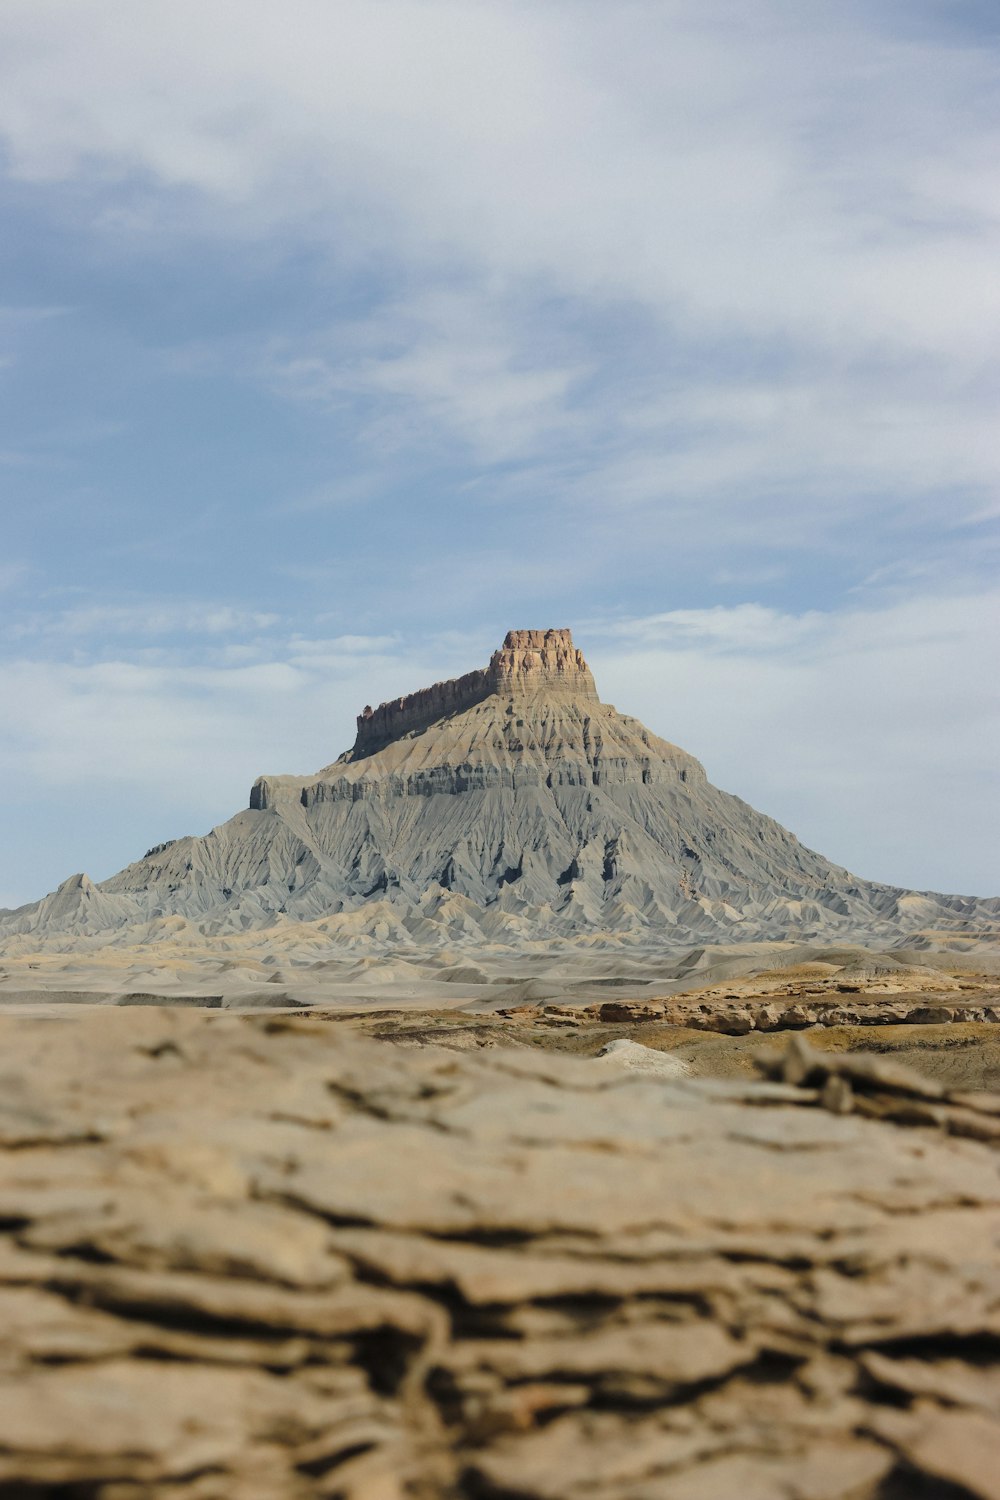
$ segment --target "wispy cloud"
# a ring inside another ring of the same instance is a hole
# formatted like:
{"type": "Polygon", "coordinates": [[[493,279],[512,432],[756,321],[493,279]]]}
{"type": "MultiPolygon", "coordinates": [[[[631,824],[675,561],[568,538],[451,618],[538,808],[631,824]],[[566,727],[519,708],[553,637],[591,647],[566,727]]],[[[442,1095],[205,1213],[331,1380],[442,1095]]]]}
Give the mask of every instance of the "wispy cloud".
{"type": "Polygon", "coordinates": [[[58,305],[9,304],[0,306],[0,337],[4,332],[19,330],[34,323],[65,315],[71,309],[58,305]]]}
{"type": "Polygon", "coordinates": [[[437,289],[400,303],[384,305],[360,323],[341,323],[293,353],[280,347],[271,348],[262,374],[281,393],[339,409],[364,401],[363,436],[374,448],[394,450],[461,444],[478,460],[490,464],[523,459],[554,441],[564,443],[582,428],[582,415],[574,413],[574,390],[590,371],[583,359],[574,364],[546,358],[548,352],[521,304],[489,298],[481,289],[460,291],[437,289]]]}
{"type": "Polygon", "coordinates": [[[228,0],[150,0],[142,26],[123,27],[111,0],[83,0],[69,13],[54,0],[5,6],[6,71],[0,119],[15,170],[35,182],[110,171],[126,183],[136,171],[253,210],[250,224],[294,223],[331,239],[334,253],[463,260],[504,276],[544,275],[565,289],[633,298],[677,319],[754,328],[792,327],[832,346],[936,342],[955,351],[988,356],[1000,301],[991,263],[1000,199],[993,168],[998,129],[990,101],[991,58],[947,38],[893,34],[878,7],[849,4],[818,17],[769,2],[750,13],[726,0],[683,11],[674,6],[559,4],[538,8],[491,0],[464,14],[451,5],[388,0],[375,12],[362,0],[344,0],[334,11],[311,0],[292,0],[280,18],[263,8],[237,15],[228,0]]]}
{"type": "MultiPolygon", "coordinates": [[[[73,608],[24,613],[0,633],[10,641],[42,637],[55,637],[64,641],[88,640],[113,641],[166,637],[176,635],[205,636],[212,640],[221,636],[266,631],[280,621],[277,614],[235,608],[229,605],[173,601],[139,603],[94,604],[73,608]]],[[[0,570],[0,586],[4,580],[0,570]]]]}
{"type": "Polygon", "coordinates": [[[818,611],[795,615],[757,604],[748,603],[729,607],[717,606],[707,609],[677,610],[640,618],[617,621],[603,626],[598,621],[593,628],[599,635],[627,641],[633,646],[663,645],[712,652],[735,652],[785,650],[821,633],[829,624],[828,619],[818,611]]]}
{"type": "Polygon", "coordinates": [[[138,172],[248,209],[247,227],[293,221],[327,235],[336,216],[339,253],[402,251],[425,259],[459,255],[503,275],[554,275],[561,286],[635,297],[683,319],[804,329],[830,343],[935,339],[985,352],[1000,303],[989,253],[998,212],[990,57],[948,37],[901,35],[884,24],[882,8],[849,4],[819,16],[769,2],[750,13],[726,0],[685,11],[674,6],[559,4],[534,9],[492,0],[465,14],[451,5],[388,0],[375,12],[361,0],[345,0],[336,8],[292,0],[280,18],[264,9],[237,14],[228,0],[194,4],[150,0],[142,26],[123,27],[111,0],[83,0],[69,13],[54,0],[5,6],[6,73],[0,119],[15,170],[33,182],[112,173],[126,183],[138,172]]]}
{"type": "MultiPolygon", "coordinates": [[[[350,298],[317,327],[222,350],[271,390],[346,417],[373,461],[426,462],[429,454],[517,471],[498,476],[498,489],[578,504],[653,505],[684,527],[713,529],[752,495],[755,527],[800,541],[894,505],[981,522],[994,518],[1000,463],[994,432],[1000,338],[1000,195],[994,170],[1000,133],[991,104],[992,53],[959,34],[880,5],[796,13],[774,0],[749,12],[727,0],[687,7],[558,3],[538,8],[490,0],[466,14],[447,3],[292,0],[280,18],[262,8],[237,16],[229,0],[150,0],[141,25],[122,28],[111,0],[81,0],[70,15],[54,0],[5,7],[0,124],[14,171],[31,183],[84,182],[97,203],[143,197],[151,234],[176,241],[193,232],[319,246],[333,276],[367,274],[365,306],[350,298]]],[[[314,510],[329,496],[366,492],[363,476],[310,491],[314,510]]]]}

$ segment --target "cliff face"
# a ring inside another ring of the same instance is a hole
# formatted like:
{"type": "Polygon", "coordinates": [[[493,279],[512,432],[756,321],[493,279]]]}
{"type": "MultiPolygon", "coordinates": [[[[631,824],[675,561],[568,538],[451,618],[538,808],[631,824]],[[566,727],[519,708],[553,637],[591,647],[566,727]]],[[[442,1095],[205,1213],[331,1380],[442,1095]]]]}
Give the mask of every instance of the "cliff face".
{"type": "Polygon", "coordinates": [[[424,729],[439,719],[461,712],[482,701],[491,692],[488,670],[478,669],[459,678],[439,683],[405,696],[383,702],[374,710],[368,705],[357,719],[357,736],[350,758],[358,759],[374,754],[398,738],[424,729]]]}
{"type": "Polygon", "coordinates": [[[502,648],[494,654],[489,665],[490,691],[499,694],[571,694],[576,701],[599,701],[594,679],[580,651],[574,646],[569,629],[517,630],[508,632],[502,648]]]}
{"type": "Polygon", "coordinates": [[[420,732],[439,720],[465,711],[493,695],[572,694],[575,699],[599,701],[594,680],[581,652],[574,646],[569,629],[509,630],[501,648],[494,653],[487,667],[380,704],[376,710],[368,706],[357,719],[357,737],[349,758],[355,760],[374,754],[402,736],[420,732]]]}

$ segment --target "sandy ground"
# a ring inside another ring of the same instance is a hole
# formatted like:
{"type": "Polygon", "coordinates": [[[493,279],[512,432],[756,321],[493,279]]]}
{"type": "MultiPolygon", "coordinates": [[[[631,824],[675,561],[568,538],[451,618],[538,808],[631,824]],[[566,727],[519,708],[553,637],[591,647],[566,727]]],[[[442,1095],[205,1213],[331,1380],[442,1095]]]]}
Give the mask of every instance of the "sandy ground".
{"type": "MultiPolygon", "coordinates": [[[[0,953],[0,1006],[39,1003],[182,1003],[251,1009],[293,1006],[494,1011],[528,1003],[559,1003],[580,1006],[606,999],[651,997],[713,990],[722,1000],[749,983],[750,993],[836,979],[841,970],[911,969],[903,988],[934,987],[936,974],[945,986],[968,979],[976,983],[1000,980],[1000,949],[976,943],[937,951],[918,947],[879,952],[856,945],[829,946],[777,942],[701,947],[657,945],[624,949],[612,942],[537,944],[514,950],[494,945],[431,950],[394,945],[386,950],[347,955],[304,940],[300,923],[293,929],[248,933],[241,939],[173,944],[165,938],[145,947],[88,947],[78,940],[64,952],[0,953]]],[[[889,973],[869,976],[886,992],[894,983],[889,973]]]]}
{"type": "Polygon", "coordinates": [[[99,1007],[166,1006],[276,1015],[303,1012],[323,1031],[341,1027],[406,1048],[440,1043],[462,1051],[513,1045],[593,1057],[609,1042],[622,1037],[684,1060],[694,1075],[722,1077],[753,1074],[755,1054],[799,1029],[820,1049],[890,1054],[951,1087],[1000,1089],[1000,1023],[978,1019],[992,1011],[1000,1019],[1000,953],[982,948],[968,953],[899,950],[879,954],[857,946],[834,948],[778,943],[641,953],[464,951],[311,960],[266,951],[258,938],[239,962],[228,951],[105,950],[0,958],[0,1011],[57,1018],[99,1007]],[[843,1003],[867,1024],[803,1025],[803,1016],[843,1003]],[[740,1011],[759,1018],[762,1006],[770,1013],[766,1028],[739,1035],[722,1034],[729,1018],[740,1011]],[[946,1024],[898,1024],[905,1011],[933,1022],[942,1005],[954,1019],[946,1024]],[[678,1024],[677,1003],[697,1014],[694,1025],[678,1024]]]}

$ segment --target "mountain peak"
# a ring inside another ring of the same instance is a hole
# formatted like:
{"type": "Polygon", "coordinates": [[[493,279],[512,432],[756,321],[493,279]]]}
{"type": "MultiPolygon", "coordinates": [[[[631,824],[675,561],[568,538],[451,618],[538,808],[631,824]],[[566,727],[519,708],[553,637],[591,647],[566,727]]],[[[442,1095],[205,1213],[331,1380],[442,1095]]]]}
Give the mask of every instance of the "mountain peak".
{"type": "Polygon", "coordinates": [[[380,704],[376,709],[368,705],[357,719],[357,735],[350,759],[370,756],[402,736],[422,730],[443,717],[467,710],[491,696],[569,696],[579,700],[599,701],[593,676],[569,629],[521,629],[508,631],[501,648],[494,652],[487,667],[380,704]]]}

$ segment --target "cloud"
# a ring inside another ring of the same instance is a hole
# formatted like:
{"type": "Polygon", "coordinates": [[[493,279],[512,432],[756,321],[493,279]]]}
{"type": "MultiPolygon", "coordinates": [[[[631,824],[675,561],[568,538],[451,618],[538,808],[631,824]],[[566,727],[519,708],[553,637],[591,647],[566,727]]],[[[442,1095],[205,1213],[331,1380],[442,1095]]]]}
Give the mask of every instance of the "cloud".
{"type": "Polygon", "coordinates": [[[91,638],[110,640],[146,637],[161,639],[178,633],[205,636],[211,639],[224,635],[266,630],[278,623],[280,617],[272,613],[234,608],[228,605],[168,601],[159,603],[146,601],[132,604],[92,604],[72,609],[49,609],[43,613],[25,614],[4,632],[10,639],[38,636],[54,636],[62,639],[91,638]]]}
{"type": "MultiPolygon", "coordinates": [[[[388,484],[402,467],[434,458],[498,468],[496,498],[581,506],[651,507],[687,532],[717,537],[723,516],[734,540],[809,546],[830,532],[952,518],[983,525],[996,517],[1000,213],[992,40],[937,23],[935,7],[848,4],[824,11],[708,0],[703,5],[485,0],[471,9],[447,0],[291,0],[282,10],[224,0],[151,0],[125,24],[116,0],[8,0],[0,24],[0,128],[12,173],[37,187],[66,183],[135,255],[204,235],[312,250],[339,294],[315,327],[223,346],[218,356],[281,396],[339,415],[388,484]]],[[[306,511],[372,490],[354,473],[286,504],[306,511]]]]}
{"type": "Polygon", "coordinates": [[[820,612],[810,612],[798,616],[756,603],[729,607],[719,606],[707,609],[674,610],[651,616],[614,622],[604,627],[596,626],[597,633],[630,642],[630,646],[664,646],[698,650],[711,653],[786,650],[807,637],[816,635],[827,622],[820,612]]]}
{"type": "Polygon", "coordinates": [[[497,298],[492,302],[473,290],[439,289],[386,305],[360,323],[342,323],[290,351],[272,344],[261,362],[261,377],[282,394],[335,409],[365,402],[362,437],[381,452],[460,443],[480,462],[490,464],[525,458],[556,440],[564,442],[580,429],[582,419],[571,412],[573,388],[590,372],[586,364],[552,362],[522,306],[497,298]]]}
{"type": "Polygon", "coordinates": [[[275,633],[250,645],[219,642],[209,651],[199,641],[149,651],[121,640],[117,655],[109,656],[102,639],[88,646],[83,636],[72,659],[11,656],[0,662],[0,694],[11,707],[0,746],[0,769],[20,782],[67,789],[129,783],[147,789],[150,807],[165,797],[175,805],[203,808],[209,801],[228,814],[245,778],[263,769],[313,769],[328,762],[353,739],[354,717],[373,694],[389,698],[421,686],[465,660],[458,638],[426,639],[406,648],[391,637],[362,636],[316,637],[275,633]]]}
{"type": "Polygon", "coordinates": [[[823,365],[811,355],[780,363],[763,358],[742,369],[715,343],[706,350],[661,330],[645,329],[639,351],[628,344],[631,313],[605,314],[597,337],[582,306],[555,328],[540,324],[523,300],[464,290],[381,307],[364,322],[331,328],[292,351],[271,345],[257,359],[260,378],[281,395],[321,406],[341,416],[355,443],[363,474],[280,508],[306,510],[375,499],[382,487],[401,483],[399,469],[440,458],[451,466],[473,462],[489,475],[487,485],[464,490],[464,501],[584,509],[587,514],[645,512],[645,526],[671,533],[670,545],[731,544],[809,550],[833,536],[853,551],[879,532],[912,533],[927,525],[983,527],[997,516],[991,492],[1000,482],[993,416],[1000,391],[950,370],[939,356],[823,365]]]}
{"type": "Polygon", "coordinates": [[[612,10],[589,2],[528,7],[511,0],[486,0],[472,11],[449,0],[386,0],[374,9],[363,0],[290,0],[282,12],[220,0],[151,0],[128,25],[114,0],[10,0],[4,10],[5,67],[0,116],[13,170],[29,181],[145,179],[231,206],[228,232],[292,222],[323,235],[337,255],[461,260],[502,276],[545,276],[565,289],[637,299],[678,321],[799,330],[826,344],[896,342],[990,355],[1000,298],[992,268],[1000,194],[992,168],[998,134],[989,96],[989,50],[888,29],[883,8],[848,4],[824,15],[792,13],[774,0],[749,12],[727,0],[691,8],[629,0],[612,10]]]}

